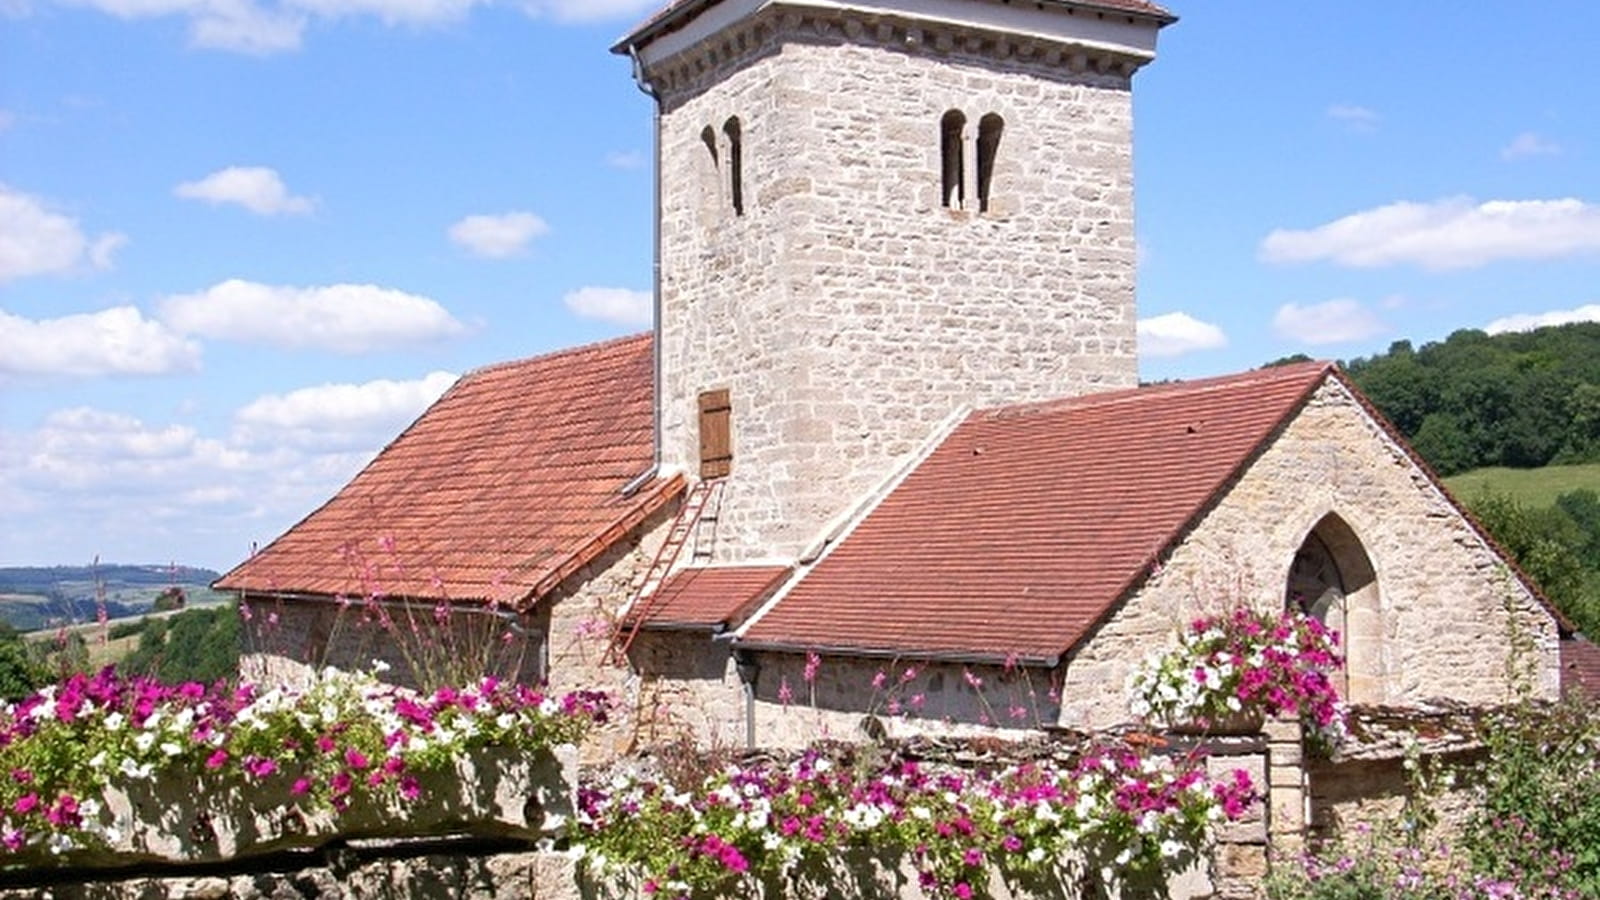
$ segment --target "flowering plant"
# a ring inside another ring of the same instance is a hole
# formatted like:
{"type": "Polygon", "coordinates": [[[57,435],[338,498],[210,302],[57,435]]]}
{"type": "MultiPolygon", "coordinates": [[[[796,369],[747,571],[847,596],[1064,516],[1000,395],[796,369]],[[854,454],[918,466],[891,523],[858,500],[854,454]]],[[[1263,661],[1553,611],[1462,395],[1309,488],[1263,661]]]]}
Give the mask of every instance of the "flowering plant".
{"type": "Polygon", "coordinates": [[[963,899],[986,894],[991,867],[1016,874],[1042,873],[1072,862],[1096,868],[1111,867],[1123,877],[1158,877],[1184,868],[1207,842],[1211,823],[1243,816],[1254,798],[1254,788],[1243,770],[1213,783],[1198,760],[1140,756],[1127,747],[1092,747],[1073,765],[1033,761],[990,772],[933,769],[913,760],[897,759],[881,765],[851,764],[810,751],[787,765],[763,762],[732,766],[689,791],[628,775],[580,787],[578,820],[583,864],[598,876],[638,882],[645,893],[675,897],[733,893],[739,883],[788,876],[803,868],[827,867],[842,851],[857,850],[904,854],[915,867],[924,889],[963,899]]]}
{"type": "Polygon", "coordinates": [[[1318,740],[1336,745],[1345,735],[1345,710],[1329,675],[1344,664],[1338,652],[1339,636],[1315,619],[1295,611],[1273,616],[1243,607],[1227,614],[1197,619],[1181,634],[1177,648],[1150,657],[1131,674],[1129,685],[1131,710],[1139,718],[1171,726],[1193,722],[1207,728],[1239,715],[1298,715],[1318,740]]]}
{"type": "Polygon", "coordinates": [[[482,747],[503,746],[529,751],[577,740],[591,723],[605,720],[607,702],[601,694],[577,693],[558,698],[490,679],[462,688],[442,688],[429,697],[378,682],[373,675],[327,670],[302,688],[184,684],[174,687],[146,679],[124,679],[109,667],[93,676],[78,674],[15,704],[0,704],[0,846],[14,854],[42,847],[56,853],[119,841],[135,821],[111,822],[105,812],[105,792],[116,784],[176,773],[201,785],[235,779],[282,789],[276,805],[304,805],[341,812],[364,796],[418,801],[424,792],[418,776],[444,767],[460,754],[482,747]]]}

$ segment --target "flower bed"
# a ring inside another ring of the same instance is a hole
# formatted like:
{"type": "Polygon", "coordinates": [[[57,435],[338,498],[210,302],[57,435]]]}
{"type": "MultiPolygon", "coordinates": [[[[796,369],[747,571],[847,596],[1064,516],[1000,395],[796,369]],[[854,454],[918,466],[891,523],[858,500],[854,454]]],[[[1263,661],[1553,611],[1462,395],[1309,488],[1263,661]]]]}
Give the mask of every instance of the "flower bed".
{"type": "Polygon", "coordinates": [[[13,864],[123,864],[144,859],[199,861],[322,843],[334,835],[417,834],[453,826],[541,836],[561,827],[570,811],[570,754],[556,752],[606,716],[604,696],[584,692],[559,698],[492,680],[422,696],[380,683],[371,675],[327,671],[303,688],[168,686],[144,679],[124,679],[108,668],[94,676],[77,675],[15,705],[0,706],[0,844],[13,864]]]}
{"type": "Polygon", "coordinates": [[[911,865],[925,894],[966,898],[987,894],[992,874],[1021,878],[1050,875],[1072,867],[1120,881],[1160,880],[1190,866],[1207,845],[1213,824],[1243,816],[1255,798],[1254,787],[1242,770],[1216,782],[1207,778],[1201,759],[1142,756],[1126,746],[1098,746],[1087,749],[1074,765],[1035,761],[990,771],[936,770],[906,758],[879,764],[833,759],[811,751],[788,765],[759,762],[732,767],[690,791],[624,775],[579,789],[578,832],[585,868],[600,879],[640,886],[645,893],[674,897],[754,895],[755,885],[837,868],[839,859],[863,853],[911,865]]]}
{"type": "Polygon", "coordinates": [[[1274,616],[1241,607],[1227,614],[1197,619],[1181,634],[1177,648],[1151,656],[1131,675],[1129,686],[1131,711],[1139,718],[1172,728],[1194,727],[1215,732],[1258,727],[1263,716],[1299,716],[1314,740],[1332,747],[1345,737],[1345,708],[1329,676],[1344,664],[1338,652],[1338,636],[1315,619],[1293,611],[1274,616]]]}

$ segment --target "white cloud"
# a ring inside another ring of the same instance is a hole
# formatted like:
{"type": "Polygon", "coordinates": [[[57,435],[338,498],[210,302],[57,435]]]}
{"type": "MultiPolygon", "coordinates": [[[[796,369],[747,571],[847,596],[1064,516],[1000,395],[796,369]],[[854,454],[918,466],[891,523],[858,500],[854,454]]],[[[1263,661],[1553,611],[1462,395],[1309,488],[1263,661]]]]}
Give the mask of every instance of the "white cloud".
{"type": "Polygon", "coordinates": [[[168,326],[181,333],[242,342],[255,342],[290,348],[311,348],[354,354],[438,340],[462,334],[467,328],[433,299],[371,285],[345,284],[305,288],[267,285],[234,279],[223,282],[199,293],[170,296],[160,303],[159,316],[168,326]]]}
{"type": "Polygon", "coordinates": [[[251,0],[57,0],[64,5],[86,7],[123,20],[180,17],[188,20],[189,41],[192,46],[261,56],[299,49],[309,17],[289,3],[263,5],[251,0]]]}
{"type": "Polygon", "coordinates": [[[53,319],[31,320],[0,311],[0,374],[87,376],[157,374],[198,369],[200,362],[200,347],[157,321],[146,319],[135,307],[123,306],[92,313],[71,315],[53,319]]]}
{"type": "Polygon", "coordinates": [[[1462,197],[1427,203],[1401,202],[1359,212],[1309,230],[1274,230],[1262,242],[1259,253],[1264,260],[1277,263],[1296,263],[1328,260],[1348,267],[1371,267],[1410,263],[1434,270],[1468,268],[1510,259],[1549,259],[1600,251],[1600,208],[1576,199],[1478,202],[1462,197]]]}
{"type": "Polygon", "coordinates": [[[628,170],[640,168],[645,163],[644,155],[638,151],[613,151],[606,154],[604,160],[606,165],[612,168],[628,170]]]}
{"type": "Polygon", "coordinates": [[[1500,152],[1502,159],[1510,161],[1535,156],[1558,155],[1564,150],[1559,144],[1534,132],[1522,132],[1515,137],[1500,152]]]}
{"type": "MultiPolygon", "coordinates": [[[[491,5],[492,0],[55,0],[63,5],[85,7],[125,20],[171,17],[187,20],[189,43],[196,47],[264,56],[297,50],[302,46],[307,29],[314,23],[353,18],[371,18],[389,26],[422,27],[452,23],[468,16],[476,7],[491,5]]],[[[547,17],[560,23],[587,23],[640,16],[659,5],[659,0],[514,0],[514,5],[533,18],[547,17]]],[[[29,0],[0,0],[0,14],[13,7],[24,11],[29,0]]]]}
{"type": "Polygon", "coordinates": [[[405,381],[377,380],[360,384],[329,384],[261,397],[236,412],[235,438],[240,444],[252,445],[288,443],[304,447],[351,449],[380,446],[395,436],[444,393],[458,379],[453,373],[435,372],[420,379],[405,381]]]}
{"type": "Polygon", "coordinates": [[[1326,114],[1329,118],[1341,123],[1352,131],[1366,133],[1376,130],[1380,117],[1374,110],[1362,106],[1350,104],[1336,104],[1331,106],[1326,110],[1326,114]]]}
{"type": "Polygon", "coordinates": [[[653,318],[653,295],[649,292],[637,291],[621,288],[586,286],[565,295],[563,301],[568,310],[581,317],[591,318],[628,326],[645,326],[650,324],[653,318]]]}
{"type": "Polygon", "coordinates": [[[1153,357],[1173,357],[1196,351],[1222,348],[1227,345],[1227,338],[1220,327],[1194,318],[1183,312],[1172,312],[1137,321],[1137,335],[1141,355],[1153,357]]]}
{"type": "Polygon", "coordinates": [[[1573,309],[1548,311],[1540,313],[1515,314],[1493,320],[1483,329],[1490,334],[1529,331],[1542,327],[1583,322],[1600,322],[1600,304],[1587,304],[1573,309]]]}
{"type": "Polygon", "coordinates": [[[97,268],[107,268],[111,263],[111,253],[127,240],[124,236],[116,233],[105,233],[92,240],[85,235],[77,221],[66,215],[51,210],[45,201],[0,183],[0,283],[24,277],[69,272],[86,262],[97,268]]]}
{"type": "Polygon", "coordinates": [[[173,192],[181,198],[200,200],[214,205],[237,204],[259,215],[297,214],[310,213],[316,204],[312,198],[292,195],[275,169],[263,167],[229,167],[212,173],[197,181],[180,183],[173,192]]]}
{"type": "Polygon", "coordinates": [[[113,255],[129,242],[126,235],[116,232],[109,232],[98,236],[91,244],[88,249],[88,258],[90,263],[94,268],[102,270],[111,268],[114,264],[113,255]]]}
{"type": "Polygon", "coordinates": [[[547,15],[559,21],[570,22],[588,22],[608,20],[640,15],[661,7],[661,0],[522,0],[522,9],[531,16],[547,15]]]}
{"type": "Polygon", "coordinates": [[[487,258],[506,258],[523,253],[531,241],[548,233],[550,229],[546,222],[531,212],[518,211],[495,215],[470,215],[453,224],[448,231],[450,240],[477,256],[487,258]]]}
{"type": "Polygon", "coordinates": [[[1340,298],[1316,304],[1302,305],[1291,303],[1281,306],[1273,318],[1273,329],[1279,336],[1310,345],[1322,345],[1362,340],[1383,333],[1388,328],[1375,314],[1354,299],[1340,298]]]}
{"type": "Polygon", "coordinates": [[[0,498],[18,523],[27,515],[30,528],[11,527],[6,550],[12,558],[58,562],[100,558],[151,563],[171,561],[227,568],[245,558],[252,540],[265,543],[321,503],[357,472],[392,434],[383,436],[358,449],[324,452],[283,443],[253,448],[203,434],[188,424],[152,424],[119,412],[80,407],[55,411],[33,430],[0,434],[0,498]]]}

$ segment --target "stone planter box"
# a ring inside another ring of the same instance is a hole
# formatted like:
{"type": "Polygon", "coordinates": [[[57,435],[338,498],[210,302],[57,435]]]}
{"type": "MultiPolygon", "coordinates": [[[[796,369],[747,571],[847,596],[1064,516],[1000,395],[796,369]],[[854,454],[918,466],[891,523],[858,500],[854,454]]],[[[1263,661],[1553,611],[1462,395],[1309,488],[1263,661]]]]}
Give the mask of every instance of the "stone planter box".
{"type": "Polygon", "coordinates": [[[196,778],[190,773],[158,773],[152,780],[115,783],[103,792],[99,822],[116,830],[110,845],[55,854],[41,848],[4,859],[7,863],[29,867],[116,867],[147,863],[197,863],[223,861],[288,850],[313,849],[341,838],[400,838],[463,834],[537,841],[562,835],[574,815],[577,748],[564,745],[530,754],[492,747],[466,755],[444,770],[417,775],[423,794],[414,801],[360,794],[342,814],[290,795],[291,778],[276,776],[254,783],[237,776],[196,778]]]}

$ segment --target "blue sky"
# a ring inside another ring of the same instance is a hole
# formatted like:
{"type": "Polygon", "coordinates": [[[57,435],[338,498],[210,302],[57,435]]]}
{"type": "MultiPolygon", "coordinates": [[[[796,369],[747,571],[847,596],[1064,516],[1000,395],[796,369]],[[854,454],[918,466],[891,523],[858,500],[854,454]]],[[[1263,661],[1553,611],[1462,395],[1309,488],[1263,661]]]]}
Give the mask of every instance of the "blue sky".
{"type": "MultiPolygon", "coordinates": [[[[134,0],[0,0],[0,564],[176,561],[227,569],[321,503],[463,370],[645,328],[651,253],[650,104],[606,47],[655,0],[134,0]]],[[[1436,340],[1461,327],[1501,329],[1566,318],[1600,318],[1600,124],[1600,82],[1591,52],[1600,12],[1591,2],[1544,2],[1532,16],[1456,3],[1214,1],[1176,6],[1182,20],[1162,34],[1158,60],[1135,77],[1142,376],[1196,377],[1247,368],[1288,353],[1344,358],[1381,351],[1394,339],[1436,340]]]]}

